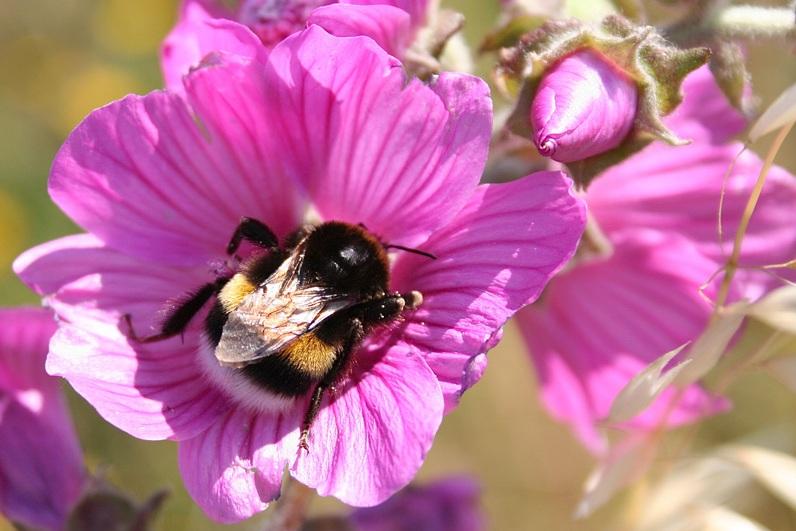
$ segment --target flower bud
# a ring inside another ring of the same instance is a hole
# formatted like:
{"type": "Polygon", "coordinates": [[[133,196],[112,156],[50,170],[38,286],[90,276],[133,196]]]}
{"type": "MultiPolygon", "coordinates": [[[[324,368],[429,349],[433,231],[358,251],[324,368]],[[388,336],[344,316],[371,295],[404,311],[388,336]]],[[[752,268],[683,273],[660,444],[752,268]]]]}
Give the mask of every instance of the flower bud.
{"type": "Polygon", "coordinates": [[[710,54],[707,48],[681,49],[668,42],[651,27],[635,25],[622,17],[607,16],[599,25],[585,24],[577,19],[549,21],[523,36],[515,47],[502,50],[496,78],[498,86],[507,97],[516,98],[516,104],[505,125],[514,134],[532,140],[541,153],[566,164],[576,181],[583,187],[608,167],[621,161],[656,139],[675,145],[687,143],[666,126],[662,119],[682,102],[681,84],[686,75],[706,62],[710,54]]]}
{"type": "Polygon", "coordinates": [[[620,145],[632,127],[637,108],[637,89],[634,81],[618,67],[596,51],[584,49],[566,57],[549,69],[542,78],[532,102],[530,117],[533,133],[533,140],[539,152],[543,155],[564,163],[578,161],[610,150],[620,145]]]}

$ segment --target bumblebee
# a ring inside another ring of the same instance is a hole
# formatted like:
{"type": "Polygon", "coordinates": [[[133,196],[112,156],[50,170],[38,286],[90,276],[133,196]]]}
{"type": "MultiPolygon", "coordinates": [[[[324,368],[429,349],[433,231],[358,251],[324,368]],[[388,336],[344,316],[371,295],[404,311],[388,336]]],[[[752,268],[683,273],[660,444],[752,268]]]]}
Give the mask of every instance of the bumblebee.
{"type": "Polygon", "coordinates": [[[227,253],[233,257],[244,240],[262,249],[241,265],[233,276],[222,277],[203,286],[177,303],[166,316],[159,333],[146,337],[136,337],[129,316],[125,316],[131,340],[144,343],[162,340],[182,333],[192,319],[211,298],[216,298],[204,322],[203,357],[209,377],[233,383],[233,393],[243,402],[258,408],[280,408],[313,392],[301,426],[300,447],[308,451],[308,434],[325,392],[345,375],[351,364],[352,353],[373,328],[393,322],[406,310],[414,309],[422,303],[422,295],[416,291],[405,294],[388,292],[389,279],[388,248],[396,248],[434,258],[431,254],[401,246],[384,244],[363,226],[334,221],[303,228],[288,237],[282,247],[269,227],[254,218],[242,218],[227,247],[227,253]]]}

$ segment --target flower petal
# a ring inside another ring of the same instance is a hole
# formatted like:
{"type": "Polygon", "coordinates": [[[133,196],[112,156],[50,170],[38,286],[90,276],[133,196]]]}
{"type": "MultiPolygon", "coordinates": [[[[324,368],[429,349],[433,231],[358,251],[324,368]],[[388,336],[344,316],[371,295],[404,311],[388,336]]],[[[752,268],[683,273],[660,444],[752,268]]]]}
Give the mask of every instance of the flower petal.
{"type": "Polygon", "coordinates": [[[446,530],[469,531],[481,531],[488,529],[480,505],[481,488],[473,478],[467,476],[455,477],[441,479],[429,484],[409,486],[379,506],[356,509],[348,518],[356,531],[390,531],[405,530],[442,531],[446,530]]]}
{"type": "Polygon", "coordinates": [[[391,5],[361,5],[333,4],[315,9],[308,19],[308,24],[317,24],[332,34],[340,37],[357,36],[364,36],[371,37],[388,53],[396,57],[402,57],[406,49],[410,46],[413,35],[409,13],[391,5]]]}
{"type": "Polygon", "coordinates": [[[430,88],[415,80],[406,85],[400,64],[368,39],[359,37],[339,38],[331,36],[316,25],[285,40],[272,51],[266,75],[273,90],[266,105],[277,111],[271,123],[282,132],[281,158],[298,180],[304,182],[321,217],[364,224],[373,232],[392,242],[410,243],[421,240],[460,209],[478,181],[485,163],[491,128],[491,104],[488,87],[476,77],[456,74],[442,74],[430,88]]]}
{"type": "Polygon", "coordinates": [[[182,78],[198,65],[210,52],[226,52],[252,58],[259,57],[264,60],[265,52],[259,39],[247,27],[232,21],[216,17],[221,13],[213,12],[205,1],[187,0],[182,6],[178,22],[163,42],[161,50],[161,64],[167,89],[177,92],[182,92],[182,78]]]}
{"type": "Polygon", "coordinates": [[[2,446],[0,453],[0,511],[12,520],[35,528],[62,529],[69,510],[80,495],[85,478],[80,448],[68,410],[61,394],[58,379],[45,375],[44,364],[50,338],[56,327],[52,312],[42,308],[0,309],[0,439],[2,446]]]}
{"type": "Polygon", "coordinates": [[[707,65],[704,65],[687,76],[682,85],[683,101],[671,114],[664,119],[665,124],[675,131],[680,137],[691,139],[696,143],[703,142],[710,142],[716,144],[723,143],[739,134],[746,126],[746,120],[741,112],[734,108],[725,97],[715,80],[707,65]]]}
{"type": "Polygon", "coordinates": [[[430,0],[340,0],[340,4],[359,5],[366,5],[381,4],[396,7],[408,13],[412,21],[413,27],[419,27],[425,23],[430,6],[430,0]]]}
{"type": "Polygon", "coordinates": [[[62,421],[56,423],[50,422],[52,415],[45,415],[30,410],[19,402],[13,401],[6,405],[0,426],[0,439],[3,445],[0,455],[0,511],[11,520],[37,529],[42,528],[55,530],[63,529],[69,511],[80,495],[85,479],[81,451],[62,396],[54,395],[47,398],[42,410],[57,414],[62,421]]]}
{"type": "Polygon", "coordinates": [[[48,377],[44,370],[44,364],[50,340],[57,327],[52,311],[42,308],[26,308],[0,309],[0,389],[7,391],[34,388],[55,396],[60,393],[57,379],[48,377]]]}
{"type": "Polygon", "coordinates": [[[425,296],[423,305],[407,317],[403,339],[423,350],[426,360],[441,382],[446,399],[446,411],[454,406],[462,392],[476,381],[484,369],[485,359],[482,355],[497,342],[500,329],[513,313],[536,298],[549,280],[572,256],[584,226],[585,214],[582,202],[573,196],[571,182],[560,172],[543,172],[506,184],[480,186],[468,203],[450,223],[419,247],[425,251],[436,254],[437,260],[407,254],[399,257],[393,272],[393,287],[401,291],[418,290],[425,296]]]}
{"type": "Polygon", "coordinates": [[[284,468],[298,446],[298,426],[301,419],[299,407],[282,414],[265,415],[248,412],[241,408],[236,408],[203,433],[179,444],[179,466],[188,491],[197,504],[214,520],[225,523],[232,523],[249,517],[265,509],[268,503],[279,497],[284,468]],[[291,448],[291,453],[281,454],[283,448],[291,448]]]}
{"type": "MultiPolygon", "coordinates": [[[[744,151],[734,163],[734,168],[726,182],[722,218],[724,246],[720,243],[718,233],[718,208],[725,174],[742,148],[738,142],[722,146],[696,142],[688,146],[676,147],[654,144],[625,162],[612,168],[596,179],[588,191],[588,204],[601,229],[610,237],[632,227],[671,231],[683,235],[695,242],[703,253],[717,262],[723,262],[731,251],[733,239],[747,201],[763,162],[753,153],[744,151]]],[[[786,262],[796,256],[796,232],[793,228],[793,206],[796,202],[796,179],[781,167],[773,167],[768,174],[768,178],[742,247],[741,263],[745,265],[762,265],[786,262]]]]}
{"type": "Polygon", "coordinates": [[[242,215],[258,217],[279,233],[299,225],[301,205],[295,183],[280,181],[280,174],[272,174],[266,161],[274,155],[262,151],[268,129],[262,107],[264,90],[260,68],[218,59],[219,64],[201,69],[188,77],[190,98],[199,116],[194,115],[180,96],[164,92],[153,92],[146,96],[129,96],[93,112],[72,133],[56,156],[48,185],[53,199],[72,219],[112,247],[148,260],[176,265],[199,265],[223,255],[227,243],[242,215]]]}
{"type": "Polygon", "coordinates": [[[327,396],[310,433],[309,454],[301,452],[291,469],[291,474],[299,481],[317,490],[321,496],[332,495],[352,506],[371,506],[382,502],[412,480],[423,462],[442,419],[443,400],[437,380],[416,349],[399,344],[386,349],[371,344],[370,349],[361,349],[356,355],[356,367],[348,382],[342,382],[332,400],[327,396]]]}
{"type": "MultiPolygon", "coordinates": [[[[517,315],[538,372],[545,404],[555,417],[571,424],[577,435],[591,451],[604,451],[604,442],[597,429],[598,422],[607,417],[614,399],[627,382],[659,356],[699,336],[706,324],[712,308],[698,293],[700,286],[713,271],[714,263],[702,256],[688,241],[673,236],[647,231],[627,234],[615,244],[614,255],[606,259],[583,264],[551,281],[541,304],[529,308],[517,315]]],[[[691,386],[668,418],[668,425],[683,424],[723,409],[727,403],[708,395],[696,386],[691,386]]],[[[647,410],[630,423],[631,427],[650,427],[655,425],[669,407],[674,391],[668,390],[647,410]]]]}
{"type": "Polygon", "coordinates": [[[206,381],[197,357],[201,319],[196,318],[183,337],[145,345],[136,343],[120,332],[119,323],[123,314],[130,314],[133,326],[140,335],[147,335],[159,318],[159,313],[168,299],[178,297],[211,279],[201,270],[165,267],[132,259],[109,248],[91,236],[73,236],[47,243],[22,255],[14,265],[19,275],[29,284],[39,289],[63,323],[52,340],[46,370],[51,374],[65,377],[77,391],[89,401],[106,420],[133,435],[144,439],[185,438],[196,435],[212,423],[227,406],[226,401],[206,381]]]}

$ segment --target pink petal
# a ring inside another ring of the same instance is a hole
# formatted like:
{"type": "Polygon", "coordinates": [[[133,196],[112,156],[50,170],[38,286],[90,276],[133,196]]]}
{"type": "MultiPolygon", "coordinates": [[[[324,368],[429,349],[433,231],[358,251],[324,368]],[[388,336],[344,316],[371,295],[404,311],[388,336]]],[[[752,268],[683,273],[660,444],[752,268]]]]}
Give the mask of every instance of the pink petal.
{"type": "Polygon", "coordinates": [[[30,527],[49,529],[62,529],[69,511],[80,495],[85,478],[79,443],[57,380],[46,375],[44,366],[49,340],[55,328],[52,312],[38,308],[18,308],[0,310],[0,421],[0,511],[12,520],[30,527]]]}
{"type": "Polygon", "coordinates": [[[210,280],[210,275],[202,271],[161,266],[154,263],[141,262],[112,250],[90,236],[73,236],[47,243],[22,255],[15,264],[15,268],[24,281],[40,290],[63,323],[52,340],[46,370],[51,374],[65,377],[75,389],[91,403],[106,420],[133,435],[144,439],[189,438],[207,428],[228,405],[215,389],[206,383],[197,356],[201,318],[195,318],[183,337],[145,345],[137,344],[119,331],[120,318],[127,313],[131,315],[134,328],[141,336],[151,332],[167,299],[178,297],[210,280]]]}
{"type": "Polygon", "coordinates": [[[239,408],[230,412],[205,432],[179,444],[179,463],[181,472],[190,495],[211,518],[219,522],[228,523],[239,521],[265,509],[268,503],[279,497],[283,472],[288,460],[293,457],[298,446],[298,426],[301,419],[299,407],[282,415],[268,415],[251,413],[239,408]]]}
{"type": "MultiPolygon", "coordinates": [[[[551,282],[540,305],[533,306],[517,315],[538,371],[544,403],[555,417],[570,424],[577,435],[590,450],[597,452],[604,450],[604,442],[597,428],[598,421],[606,417],[614,398],[629,380],[653,360],[699,335],[707,322],[711,307],[698,292],[699,287],[713,271],[715,264],[704,257],[689,242],[674,236],[651,232],[634,232],[616,241],[614,255],[606,259],[582,264],[551,282]]],[[[710,396],[696,386],[688,389],[682,400],[668,417],[668,425],[680,425],[724,409],[727,402],[710,396]]],[[[631,422],[630,427],[654,427],[669,407],[675,391],[668,390],[647,410],[631,422]]]]}
{"type": "MultiPolygon", "coordinates": [[[[718,233],[718,207],[725,173],[743,147],[738,143],[721,146],[699,141],[687,146],[671,147],[657,143],[600,176],[588,190],[588,204],[601,229],[611,237],[628,228],[642,227],[675,232],[692,240],[704,254],[717,262],[723,262],[731,251],[734,237],[747,201],[763,162],[754,154],[746,150],[736,161],[734,168],[726,183],[723,211],[724,246],[720,245],[718,233]]],[[[782,168],[772,167],[742,247],[742,265],[762,265],[786,262],[796,256],[796,231],[793,226],[793,206],[796,202],[796,179],[782,168]]]]}
{"type": "Polygon", "coordinates": [[[203,68],[190,76],[188,91],[198,117],[191,112],[181,97],[163,92],[155,92],[145,96],[130,96],[95,111],[75,129],[57,155],[50,176],[49,189],[54,201],[76,222],[113,247],[144,259],[177,265],[204,265],[210,260],[221,257],[232,233],[242,215],[257,217],[280,233],[299,224],[300,199],[294,183],[282,181],[279,174],[271,174],[267,160],[275,157],[274,152],[263,153],[264,138],[258,133],[268,128],[262,111],[265,88],[256,65],[230,64],[203,68]]]}
{"type": "Polygon", "coordinates": [[[177,92],[182,92],[182,78],[198,65],[210,52],[223,52],[236,54],[252,58],[258,57],[264,61],[265,52],[258,38],[247,27],[232,21],[217,17],[225,12],[218,10],[214,10],[205,2],[193,0],[184,1],[178,22],[163,42],[161,50],[161,64],[167,89],[177,92]]]}
{"type": "Polygon", "coordinates": [[[75,433],[68,416],[66,405],[60,397],[52,397],[42,406],[47,409],[55,408],[63,420],[56,425],[17,402],[11,402],[5,409],[0,427],[0,439],[3,443],[0,452],[0,512],[10,519],[31,527],[58,530],[63,528],[69,511],[80,495],[85,478],[81,454],[75,433]]]}
{"type": "Polygon", "coordinates": [[[638,96],[635,81],[600,53],[590,50],[580,50],[566,57],[548,69],[538,86],[532,104],[530,119],[534,134],[534,143],[541,154],[560,162],[573,162],[608,151],[620,145],[630,130],[635,120],[638,96]]]}
{"type": "MultiPolygon", "coordinates": [[[[350,379],[339,386],[332,401],[327,397],[310,433],[309,454],[302,452],[291,468],[291,474],[301,482],[317,490],[321,496],[332,495],[352,506],[369,506],[379,504],[412,480],[422,463],[442,419],[443,399],[437,379],[415,349],[399,344],[386,349],[376,346],[361,350],[356,354],[357,364],[350,379]]],[[[295,445],[295,441],[287,441],[288,445],[295,445]]]]}
{"type": "Polygon", "coordinates": [[[682,86],[683,102],[663,121],[681,137],[691,139],[695,142],[709,142],[717,144],[725,142],[739,134],[746,126],[746,120],[742,114],[730,104],[718,86],[708,66],[703,66],[687,76],[682,86]]]}
{"type": "Polygon", "coordinates": [[[386,5],[398,8],[409,13],[413,27],[420,27],[425,23],[430,6],[430,0],[340,0],[340,4],[361,5],[386,5]]]}
{"type": "Polygon", "coordinates": [[[479,179],[485,163],[491,127],[491,102],[487,85],[473,76],[443,73],[430,88],[415,80],[406,85],[399,63],[366,38],[334,38],[315,25],[308,30],[285,40],[272,51],[266,75],[273,90],[266,104],[277,111],[271,124],[282,132],[283,147],[279,151],[280,157],[295,178],[304,182],[318,211],[323,218],[362,223],[388,241],[405,243],[419,240],[448,219],[463,206],[479,179]]]}
{"type": "Polygon", "coordinates": [[[571,182],[560,172],[543,172],[508,184],[480,186],[468,203],[450,223],[419,247],[423,250],[436,254],[437,260],[406,254],[399,257],[393,272],[393,286],[400,291],[419,290],[424,296],[424,305],[407,317],[403,339],[422,350],[430,367],[440,380],[446,399],[446,411],[454,406],[462,392],[479,378],[485,366],[483,354],[496,344],[501,327],[516,311],[536,298],[549,280],[572,256],[584,226],[585,214],[582,202],[573,196],[571,182]]]}
{"type": "Polygon", "coordinates": [[[56,323],[52,312],[43,308],[26,308],[0,309],[0,390],[35,388],[53,395],[60,394],[58,380],[48,377],[44,370],[44,363],[50,340],[56,329],[56,323]]]}
{"type": "Polygon", "coordinates": [[[350,515],[349,520],[356,531],[408,531],[412,530],[433,531],[481,531],[487,529],[486,523],[480,507],[480,488],[477,482],[469,476],[445,478],[426,485],[411,485],[379,506],[357,509],[350,515]]]}
{"type": "Polygon", "coordinates": [[[411,45],[413,34],[409,14],[401,9],[388,5],[357,5],[333,4],[314,10],[308,20],[308,24],[317,24],[333,35],[344,37],[360,35],[370,37],[376,41],[385,51],[396,57],[402,57],[407,48],[411,45]]]}

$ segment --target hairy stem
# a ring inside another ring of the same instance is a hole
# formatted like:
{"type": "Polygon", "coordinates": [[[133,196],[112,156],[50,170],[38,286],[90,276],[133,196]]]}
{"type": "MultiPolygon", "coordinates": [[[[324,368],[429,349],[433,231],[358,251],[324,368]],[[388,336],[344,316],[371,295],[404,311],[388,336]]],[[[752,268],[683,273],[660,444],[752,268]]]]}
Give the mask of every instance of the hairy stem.
{"type": "Polygon", "coordinates": [[[734,5],[714,12],[706,21],[707,25],[713,28],[723,36],[728,37],[750,38],[796,36],[796,11],[786,8],[774,8],[744,5],[734,5]]]}
{"type": "Polygon", "coordinates": [[[297,531],[301,529],[307,517],[307,512],[315,492],[310,488],[291,478],[289,478],[283,494],[277,503],[275,510],[267,522],[265,527],[265,531],[297,531]]]}

